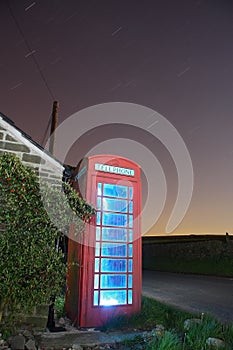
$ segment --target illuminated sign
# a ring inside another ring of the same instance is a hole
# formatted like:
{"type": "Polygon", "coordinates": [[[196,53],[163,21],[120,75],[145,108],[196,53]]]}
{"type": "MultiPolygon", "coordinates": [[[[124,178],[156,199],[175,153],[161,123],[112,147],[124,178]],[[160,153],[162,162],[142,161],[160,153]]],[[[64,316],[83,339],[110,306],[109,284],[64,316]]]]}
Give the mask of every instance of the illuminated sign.
{"type": "Polygon", "coordinates": [[[104,164],[96,163],[95,165],[95,169],[96,171],[100,171],[104,172],[117,174],[121,175],[134,176],[134,171],[133,169],[125,168],[118,167],[104,164]]]}

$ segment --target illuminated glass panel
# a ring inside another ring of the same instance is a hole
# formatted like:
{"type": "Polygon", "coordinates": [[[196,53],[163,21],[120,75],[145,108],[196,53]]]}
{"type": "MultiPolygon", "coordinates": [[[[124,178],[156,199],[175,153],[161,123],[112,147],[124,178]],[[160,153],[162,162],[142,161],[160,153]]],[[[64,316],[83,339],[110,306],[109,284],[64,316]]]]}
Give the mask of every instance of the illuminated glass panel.
{"type": "Polygon", "coordinates": [[[96,243],[95,256],[100,256],[100,243],[98,242],[96,243]]]}
{"type": "Polygon", "coordinates": [[[129,290],[128,293],[128,304],[132,304],[132,290],[129,290]]]}
{"type": "Polygon", "coordinates": [[[129,259],[128,262],[128,272],[132,272],[132,259],[129,259]]]}
{"type": "Polygon", "coordinates": [[[133,187],[129,187],[129,199],[133,199],[133,187]]]}
{"type": "Polygon", "coordinates": [[[127,260],[125,259],[108,259],[105,258],[101,259],[101,272],[126,272],[127,270],[127,260]]]}
{"type": "Polygon", "coordinates": [[[127,304],[127,299],[126,290],[120,290],[118,291],[100,291],[100,304],[101,306],[105,306],[122,305],[127,304]]]}
{"type": "Polygon", "coordinates": [[[127,286],[126,274],[124,275],[118,275],[120,274],[113,275],[115,274],[109,275],[105,274],[101,274],[100,284],[100,288],[102,289],[117,288],[126,288],[127,286]]]}
{"type": "Polygon", "coordinates": [[[111,184],[104,184],[103,195],[106,196],[114,197],[127,198],[128,196],[128,187],[126,186],[122,186],[111,184]]]}
{"type": "Polygon", "coordinates": [[[119,241],[126,242],[127,240],[127,231],[126,229],[112,228],[102,228],[102,240],[111,241],[119,241]]]}
{"type": "Polygon", "coordinates": [[[133,234],[132,230],[129,230],[129,242],[132,242],[133,238],[133,234]]]}
{"type": "Polygon", "coordinates": [[[102,224],[106,226],[115,226],[126,227],[127,225],[127,215],[123,214],[107,213],[103,212],[102,219],[102,224]]]}
{"type": "Polygon", "coordinates": [[[101,219],[101,213],[99,212],[97,212],[96,217],[96,224],[99,225],[100,225],[101,219]]]}
{"type": "Polygon", "coordinates": [[[132,274],[129,274],[128,277],[128,288],[132,288],[132,274]]]}
{"type": "Polygon", "coordinates": [[[133,203],[131,200],[129,203],[129,213],[131,213],[132,215],[133,211],[133,203]]]}
{"type": "Polygon", "coordinates": [[[129,215],[129,227],[132,228],[133,226],[133,215],[129,215]]]}
{"type": "Polygon", "coordinates": [[[99,261],[100,259],[99,258],[95,258],[95,272],[99,272],[99,261]]]}
{"type": "Polygon", "coordinates": [[[104,256],[113,256],[126,257],[127,255],[127,246],[126,244],[110,243],[102,243],[102,251],[101,255],[104,256]]]}
{"type": "Polygon", "coordinates": [[[98,306],[98,296],[99,292],[98,291],[94,291],[94,306],[98,306]]]}
{"type": "Polygon", "coordinates": [[[99,275],[97,274],[95,274],[94,279],[94,289],[98,289],[99,287],[99,275]]]}
{"type": "Polygon", "coordinates": [[[100,197],[102,194],[102,183],[98,183],[97,192],[97,193],[100,197]]]}
{"type": "Polygon", "coordinates": [[[101,197],[97,197],[97,209],[101,210],[101,197]]]}
{"type": "Polygon", "coordinates": [[[109,198],[103,198],[103,210],[113,211],[118,212],[127,212],[128,210],[128,204],[127,200],[121,200],[109,198]]]}
{"type": "Polygon", "coordinates": [[[100,240],[100,227],[96,227],[96,240],[100,240]]]}
{"type": "Polygon", "coordinates": [[[133,246],[134,245],[130,244],[128,246],[128,256],[131,257],[133,256],[133,246]]]}

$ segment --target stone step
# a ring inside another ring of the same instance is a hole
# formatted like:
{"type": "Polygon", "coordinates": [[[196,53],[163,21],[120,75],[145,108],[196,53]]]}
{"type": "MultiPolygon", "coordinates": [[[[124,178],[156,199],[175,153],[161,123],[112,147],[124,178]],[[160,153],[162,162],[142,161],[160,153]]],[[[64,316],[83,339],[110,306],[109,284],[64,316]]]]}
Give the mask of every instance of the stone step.
{"type": "Polygon", "coordinates": [[[40,348],[47,349],[78,348],[79,345],[83,347],[92,347],[97,345],[108,344],[112,344],[122,342],[127,339],[128,340],[134,339],[135,337],[143,335],[143,332],[137,332],[139,331],[131,332],[109,332],[107,333],[99,331],[81,331],[77,330],[77,331],[68,332],[50,333],[44,333],[40,335],[39,339],[37,339],[40,348]]]}

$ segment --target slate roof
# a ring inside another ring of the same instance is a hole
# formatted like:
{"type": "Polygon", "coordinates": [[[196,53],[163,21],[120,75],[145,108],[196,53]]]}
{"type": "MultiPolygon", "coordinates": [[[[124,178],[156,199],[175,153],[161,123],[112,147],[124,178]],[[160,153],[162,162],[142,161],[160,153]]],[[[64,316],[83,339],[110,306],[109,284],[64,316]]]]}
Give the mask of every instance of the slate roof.
{"type": "Polygon", "coordinates": [[[19,131],[24,138],[28,140],[41,151],[45,152],[46,154],[59,163],[59,164],[64,165],[64,164],[54,157],[50,152],[45,149],[31,138],[28,134],[26,134],[23,130],[16,126],[14,122],[9,118],[1,112],[0,113],[0,117],[6,122],[10,125],[14,127],[17,131],[19,131]]]}

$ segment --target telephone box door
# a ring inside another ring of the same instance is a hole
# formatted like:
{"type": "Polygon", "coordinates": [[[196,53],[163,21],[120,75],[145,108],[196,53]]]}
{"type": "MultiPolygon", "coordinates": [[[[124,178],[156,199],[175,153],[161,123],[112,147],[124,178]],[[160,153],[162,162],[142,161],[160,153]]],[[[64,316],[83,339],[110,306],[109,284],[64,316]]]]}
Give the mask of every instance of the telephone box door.
{"type": "Polygon", "coordinates": [[[93,244],[90,244],[84,258],[84,266],[87,266],[83,279],[83,294],[82,303],[80,306],[80,327],[86,327],[102,325],[110,318],[114,316],[131,313],[140,310],[141,302],[141,255],[140,218],[140,192],[138,189],[139,184],[135,181],[121,180],[103,176],[92,176],[92,203],[96,206],[97,211],[95,219],[95,224],[90,226],[89,237],[90,235],[93,244]]]}

